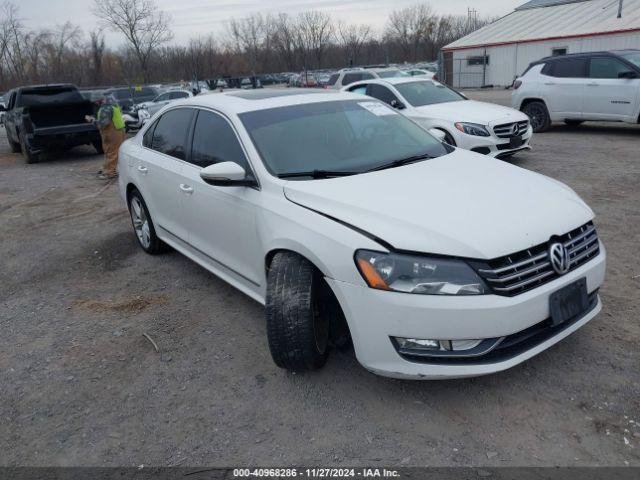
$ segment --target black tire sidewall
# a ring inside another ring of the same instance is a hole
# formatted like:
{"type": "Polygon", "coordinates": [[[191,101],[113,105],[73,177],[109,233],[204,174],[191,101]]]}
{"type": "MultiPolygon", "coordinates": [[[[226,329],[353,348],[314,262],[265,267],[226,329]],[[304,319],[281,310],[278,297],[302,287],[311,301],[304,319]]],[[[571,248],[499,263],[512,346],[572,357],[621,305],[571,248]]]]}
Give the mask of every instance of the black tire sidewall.
{"type": "Polygon", "coordinates": [[[322,279],[312,264],[304,258],[292,252],[280,252],[274,257],[269,270],[267,281],[266,315],[269,346],[273,360],[279,367],[294,371],[316,370],[322,367],[326,362],[329,352],[328,342],[330,333],[327,329],[327,338],[320,339],[327,345],[322,353],[317,346],[314,323],[317,319],[314,302],[319,283],[322,279]]]}
{"type": "Polygon", "coordinates": [[[534,101],[527,104],[523,109],[524,113],[528,115],[530,119],[534,133],[540,133],[545,131],[549,129],[550,125],[550,117],[546,105],[542,102],[538,101],[534,101]],[[529,114],[529,111],[534,108],[539,109],[543,116],[543,122],[539,125],[537,127],[533,125],[532,119],[532,115],[529,114]]]}

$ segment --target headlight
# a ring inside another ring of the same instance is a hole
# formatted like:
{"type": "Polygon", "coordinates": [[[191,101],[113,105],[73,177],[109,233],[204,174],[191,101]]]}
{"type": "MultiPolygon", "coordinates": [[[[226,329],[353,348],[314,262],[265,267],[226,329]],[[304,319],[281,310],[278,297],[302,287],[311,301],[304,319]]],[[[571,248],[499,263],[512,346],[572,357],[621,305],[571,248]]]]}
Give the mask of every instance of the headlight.
{"type": "Polygon", "coordinates": [[[485,126],[478,124],[472,123],[458,122],[454,124],[458,130],[466,134],[476,136],[481,136],[486,137],[491,136],[485,126]]]}
{"type": "Polygon", "coordinates": [[[386,253],[363,250],[357,250],[355,260],[360,273],[371,288],[400,292],[429,295],[480,295],[488,292],[486,285],[468,264],[461,260],[394,253],[386,253]]]}

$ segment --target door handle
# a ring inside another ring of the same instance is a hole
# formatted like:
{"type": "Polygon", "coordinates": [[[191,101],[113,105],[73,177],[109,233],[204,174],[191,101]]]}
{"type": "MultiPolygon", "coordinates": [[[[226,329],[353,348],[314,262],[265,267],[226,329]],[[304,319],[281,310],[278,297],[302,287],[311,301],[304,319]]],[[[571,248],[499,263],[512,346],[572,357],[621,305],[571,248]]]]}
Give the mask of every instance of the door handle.
{"type": "Polygon", "coordinates": [[[192,194],[194,190],[193,187],[190,186],[185,184],[180,184],[180,189],[183,193],[188,194],[192,194]]]}
{"type": "Polygon", "coordinates": [[[590,87],[599,86],[599,84],[597,83],[588,83],[587,86],[592,86],[590,87]]]}
{"type": "Polygon", "coordinates": [[[544,84],[544,85],[548,86],[552,86],[557,84],[554,82],[547,82],[545,83],[544,84]]]}
{"type": "Polygon", "coordinates": [[[143,166],[138,166],[137,169],[140,172],[144,174],[147,174],[148,172],[148,168],[143,166]]]}

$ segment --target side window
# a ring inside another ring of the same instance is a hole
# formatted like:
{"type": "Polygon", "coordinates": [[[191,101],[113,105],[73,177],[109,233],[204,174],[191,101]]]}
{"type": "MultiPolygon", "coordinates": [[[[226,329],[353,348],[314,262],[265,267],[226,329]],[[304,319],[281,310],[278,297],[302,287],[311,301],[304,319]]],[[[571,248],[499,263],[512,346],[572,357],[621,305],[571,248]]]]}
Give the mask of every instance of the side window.
{"type": "Polygon", "coordinates": [[[586,74],[587,59],[583,58],[570,58],[562,60],[554,62],[553,75],[554,77],[567,78],[584,78],[586,74]]]}
{"type": "Polygon", "coordinates": [[[339,77],[339,74],[332,74],[329,79],[327,83],[329,85],[335,85],[339,77]]]}
{"type": "Polygon", "coordinates": [[[170,97],[173,99],[181,99],[188,98],[189,94],[188,93],[179,91],[180,92],[173,92],[172,96],[170,97]]]}
{"type": "Polygon", "coordinates": [[[165,93],[157,97],[155,101],[158,102],[160,102],[165,101],[170,99],[169,94],[165,93]]]}
{"type": "Polygon", "coordinates": [[[215,163],[226,162],[228,161],[236,163],[243,167],[247,173],[251,172],[246,158],[235,132],[227,120],[221,116],[213,113],[201,110],[198,115],[194,132],[192,148],[191,163],[201,167],[205,167],[215,163]]]}
{"type": "Polygon", "coordinates": [[[143,141],[142,143],[144,147],[148,148],[152,148],[152,143],[154,131],[158,122],[154,122],[147,130],[144,135],[143,137],[143,141]]]}
{"type": "MultiPolygon", "coordinates": [[[[541,74],[549,76],[553,76],[553,63],[546,63],[542,69],[541,72],[541,74]]],[[[527,71],[531,69],[533,67],[529,67],[529,68],[527,71]]]]}
{"type": "Polygon", "coordinates": [[[193,109],[181,108],[175,110],[171,110],[163,115],[158,121],[154,130],[151,148],[157,151],[184,161],[186,157],[187,132],[188,133],[193,114],[193,109]]]}
{"type": "Polygon", "coordinates": [[[368,86],[367,93],[370,96],[380,100],[385,103],[391,105],[393,100],[398,100],[397,98],[388,88],[381,85],[372,84],[368,86]]]}
{"type": "Polygon", "coordinates": [[[375,78],[373,74],[366,72],[361,74],[361,79],[364,80],[374,79],[375,78]]]}
{"type": "Polygon", "coordinates": [[[361,73],[346,73],[343,78],[342,83],[343,86],[345,86],[363,79],[363,74],[361,73]]]}
{"type": "Polygon", "coordinates": [[[597,57],[591,59],[590,63],[589,74],[589,78],[606,79],[618,79],[619,73],[625,72],[631,70],[631,68],[615,58],[607,57],[597,57]]]}
{"type": "Polygon", "coordinates": [[[349,89],[350,92],[362,95],[366,95],[367,85],[358,85],[349,89]]]}

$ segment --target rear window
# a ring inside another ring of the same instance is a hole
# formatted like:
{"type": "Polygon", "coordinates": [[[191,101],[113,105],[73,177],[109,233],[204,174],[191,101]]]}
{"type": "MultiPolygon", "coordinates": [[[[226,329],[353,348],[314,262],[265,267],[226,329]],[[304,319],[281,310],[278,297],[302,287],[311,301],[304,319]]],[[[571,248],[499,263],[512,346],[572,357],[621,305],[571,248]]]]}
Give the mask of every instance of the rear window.
{"type": "Polygon", "coordinates": [[[405,77],[409,76],[409,74],[405,72],[398,70],[384,70],[382,71],[378,71],[376,72],[379,78],[390,78],[401,77],[405,77]]]}
{"type": "Polygon", "coordinates": [[[61,104],[83,102],[84,100],[78,90],[73,88],[63,89],[55,88],[57,89],[45,89],[23,90],[20,94],[20,106],[27,107],[43,105],[61,104]]]}
{"type": "Polygon", "coordinates": [[[566,59],[554,62],[552,73],[552,76],[562,78],[582,78],[586,77],[587,63],[587,58],[572,58],[570,59],[566,59]]]}

